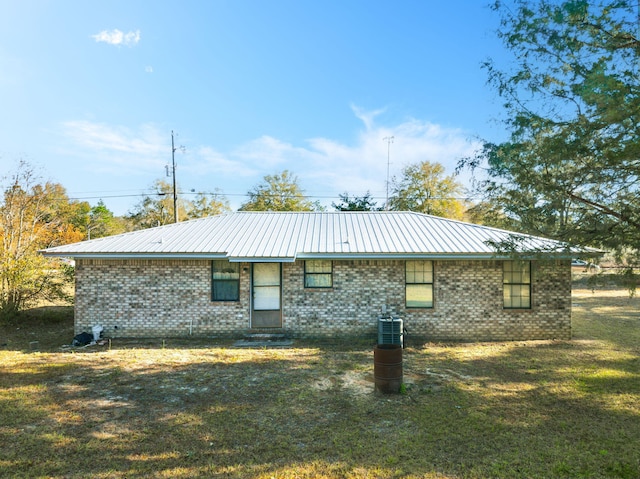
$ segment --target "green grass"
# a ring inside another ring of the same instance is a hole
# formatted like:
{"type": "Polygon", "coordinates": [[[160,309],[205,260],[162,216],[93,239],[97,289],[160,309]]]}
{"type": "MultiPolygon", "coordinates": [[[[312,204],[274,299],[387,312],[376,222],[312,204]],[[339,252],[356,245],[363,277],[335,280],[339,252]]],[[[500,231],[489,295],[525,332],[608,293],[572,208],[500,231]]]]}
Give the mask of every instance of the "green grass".
{"type": "Polygon", "coordinates": [[[68,320],[50,324],[39,320],[0,327],[0,477],[57,478],[166,478],[207,477],[248,478],[639,478],[640,468],[637,446],[640,442],[640,301],[619,290],[600,292],[574,291],[574,340],[460,344],[412,344],[404,353],[405,394],[387,396],[374,393],[372,344],[296,343],[292,349],[233,349],[228,342],[146,341],[116,341],[109,346],[63,351],[57,347],[71,340],[68,320]],[[38,352],[29,343],[40,337],[38,352]]]}

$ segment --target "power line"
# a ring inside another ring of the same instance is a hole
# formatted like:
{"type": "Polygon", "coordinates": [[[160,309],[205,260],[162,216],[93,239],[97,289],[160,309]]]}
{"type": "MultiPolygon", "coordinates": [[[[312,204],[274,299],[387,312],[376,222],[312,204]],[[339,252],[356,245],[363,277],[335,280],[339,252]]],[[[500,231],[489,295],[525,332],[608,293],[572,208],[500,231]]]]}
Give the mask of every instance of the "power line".
{"type": "MultiPolygon", "coordinates": [[[[68,199],[71,200],[82,200],[112,198],[142,197],[149,196],[153,194],[141,193],[136,194],[116,195],[109,195],[87,196],[69,196],[68,199]]],[[[154,193],[157,195],[159,193],[154,193]]]]}
{"type": "MultiPolygon", "coordinates": [[[[120,198],[140,197],[161,196],[165,196],[171,193],[153,192],[148,193],[125,194],[115,195],[103,195],[81,196],[69,196],[68,200],[82,200],[120,198]]],[[[178,193],[183,196],[192,196],[201,195],[225,197],[245,197],[249,198],[251,195],[247,193],[224,193],[212,191],[184,191],[178,190],[178,193]]],[[[299,197],[306,199],[338,199],[340,195],[320,195],[300,195],[299,197]]],[[[443,199],[458,200],[467,200],[479,197],[479,195],[470,194],[465,196],[448,197],[433,197],[429,198],[439,200],[443,199]]],[[[384,196],[370,196],[371,199],[378,200],[385,200],[384,196]]],[[[278,197],[283,196],[278,194],[271,194],[265,193],[264,196],[278,197]]],[[[358,197],[358,195],[353,196],[358,197]]]]}

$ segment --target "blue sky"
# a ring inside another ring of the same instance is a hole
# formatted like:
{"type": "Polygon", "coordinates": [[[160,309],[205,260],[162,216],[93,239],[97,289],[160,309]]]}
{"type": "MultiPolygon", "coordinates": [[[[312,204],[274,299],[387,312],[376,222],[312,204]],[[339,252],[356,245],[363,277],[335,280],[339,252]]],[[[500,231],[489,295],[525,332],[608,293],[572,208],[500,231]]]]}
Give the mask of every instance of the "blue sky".
{"type": "Polygon", "coordinates": [[[176,146],[186,147],[176,152],[177,179],[182,192],[222,190],[236,209],[262,177],[287,169],[296,175],[306,194],[328,206],[343,192],[360,196],[370,191],[380,205],[385,199],[388,151],[391,176],[399,175],[403,166],[425,160],[442,163],[452,173],[458,159],[471,153],[481,139],[497,141],[506,137],[498,120],[502,113],[498,97],[487,85],[481,63],[489,57],[502,62],[507,56],[494,34],[498,19],[483,0],[328,1],[294,0],[167,1],[3,0],[0,24],[0,176],[5,176],[21,157],[41,168],[42,177],[64,184],[70,196],[96,203],[100,197],[117,214],[126,214],[157,179],[165,179],[165,165],[171,161],[171,130],[176,133],[176,146]],[[394,136],[391,146],[382,138],[394,136]]]}

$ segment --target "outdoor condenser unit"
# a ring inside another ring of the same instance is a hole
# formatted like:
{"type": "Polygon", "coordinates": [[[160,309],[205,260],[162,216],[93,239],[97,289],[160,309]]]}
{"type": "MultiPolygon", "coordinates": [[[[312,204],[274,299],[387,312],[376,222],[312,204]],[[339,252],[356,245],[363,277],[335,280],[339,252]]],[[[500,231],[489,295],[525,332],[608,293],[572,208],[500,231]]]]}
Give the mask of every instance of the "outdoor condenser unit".
{"type": "Polygon", "coordinates": [[[403,321],[401,318],[385,317],[380,317],[378,321],[378,344],[396,344],[404,347],[403,321]]]}

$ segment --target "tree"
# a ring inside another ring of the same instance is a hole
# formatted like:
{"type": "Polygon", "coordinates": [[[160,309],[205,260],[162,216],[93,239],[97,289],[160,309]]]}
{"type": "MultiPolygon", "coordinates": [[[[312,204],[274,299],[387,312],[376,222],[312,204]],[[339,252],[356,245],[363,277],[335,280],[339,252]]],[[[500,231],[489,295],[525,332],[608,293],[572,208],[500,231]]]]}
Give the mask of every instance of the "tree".
{"type": "Polygon", "coordinates": [[[85,217],[86,219],[86,235],[87,239],[97,238],[109,236],[122,233],[126,231],[126,225],[121,218],[114,216],[113,212],[108,209],[102,200],[99,200],[98,204],[90,208],[85,217]]]}
{"type": "MultiPolygon", "coordinates": [[[[142,229],[174,223],[174,219],[173,186],[162,179],[158,179],[153,183],[152,188],[156,191],[156,195],[144,195],[142,199],[126,217],[133,225],[135,229],[142,229]]],[[[178,216],[183,219],[186,215],[185,200],[179,197],[178,202],[178,216]]]]}
{"type": "Polygon", "coordinates": [[[317,202],[311,202],[304,197],[303,192],[298,184],[298,179],[286,169],[282,173],[273,175],[266,175],[263,182],[259,184],[248,192],[249,200],[241,205],[239,211],[314,211],[323,209],[317,202]]]}
{"type": "Polygon", "coordinates": [[[490,83],[504,100],[510,137],[508,141],[498,144],[487,143],[475,157],[466,159],[460,165],[475,169],[486,168],[487,178],[479,183],[486,198],[502,208],[506,215],[518,221],[526,232],[539,233],[578,244],[597,246],[619,250],[630,247],[637,250],[640,246],[640,78],[640,42],[638,38],[638,6],[635,0],[586,1],[514,0],[508,3],[496,2],[493,8],[501,17],[501,27],[498,34],[517,60],[511,69],[502,70],[491,61],[485,63],[490,83]]]}
{"type": "Polygon", "coordinates": [[[399,180],[394,177],[392,181],[393,196],[388,200],[390,209],[400,211],[413,211],[455,219],[463,219],[465,207],[463,202],[459,199],[463,193],[463,186],[456,181],[453,175],[445,175],[445,170],[442,164],[425,161],[420,163],[407,166],[403,169],[402,176],[399,180]]]}
{"type": "Polygon", "coordinates": [[[0,205],[0,313],[7,318],[41,299],[50,300],[64,298],[64,287],[68,276],[51,273],[56,269],[55,260],[45,258],[37,252],[41,249],[82,240],[83,234],[69,220],[72,212],[78,209],[78,203],[70,201],[61,185],[49,182],[42,183],[28,163],[20,161],[15,172],[5,179],[2,201],[0,205]]]}
{"type": "Polygon", "coordinates": [[[470,206],[465,213],[465,219],[470,222],[476,224],[513,231],[517,231],[522,229],[520,223],[516,220],[506,215],[501,207],[490,201],[480,201],[470,206]]]}
{"type": "Polygon", "coordinates": [[[202,193],[198,193],[193,201],[189,205],[187,211],[187,216],[191,219],[217,215],[222,213],[231,211],[228,200],[221,194],[220,190],[216,189],[213,194],[209,195],[202,193]]]}
{"type": "Polygon", "coordinates": [[[378,211],[383,208],[378,207],[376,203],[371,196],[370,192],[368,191],[364,196],[360,197],[354,196],[352,199],[347,192],[339,195],[341,201],[337,204],[332,201],[332,207],[338,211],[378,211]]]}
{"type": "MultiPolygon", "coordinates": [[[[173,186],[162,179],[157,179],[151,187],[158,192],[154,195],[145,195],[142,199],[127,216],[127,220],[132,224],[134,229],[142,229],[174,223],[173,186]]],[[[222,213],[230,210],[228,201],[221,191],[216,189],[213,194],[198,193],[194,201],[190,201],[180,195],[178,199],[178,215],[181,220],[188,220],[222,213]]]]}

